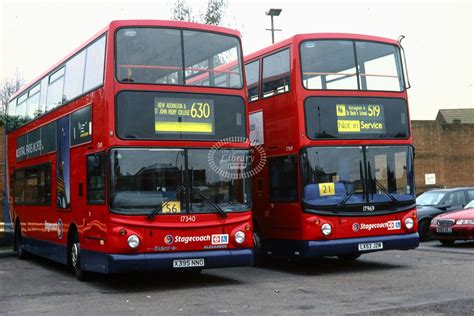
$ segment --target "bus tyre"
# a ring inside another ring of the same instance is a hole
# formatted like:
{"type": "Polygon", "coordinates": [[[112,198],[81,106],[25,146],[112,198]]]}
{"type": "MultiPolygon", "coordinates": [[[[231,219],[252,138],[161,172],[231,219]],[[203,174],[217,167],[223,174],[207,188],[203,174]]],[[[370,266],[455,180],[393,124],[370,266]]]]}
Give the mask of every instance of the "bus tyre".
{"type": "Polygon", "coordinates": [[[442,244],[446,246],[449,246],[454,244],[455,242],[455,240],[439,240],[441,243],[442,244]]]}
{"type": "Polygon", "coordinates": [[[265,254],[263,253],[262,240],[260,235],[259,232],[255,229],[253,233],[254,251],[254,266],[262,266],[265,262],[265,254]]]}
{"type": "Polygon", "coordinates": [[[361,254],[356,253],[354,254],[350,254],[342,255],[338,256],[339,259],[343,261],[354,261],[358,259],[361,255],[361,254]]]}
{"type": "Polygon", "coordinates": [[[70,261],[71,268],[74,274],[79,281],[86,281],[88,276],[87,272],[83,271],[81,267],[80,247],[80,243],[79,238],[77,232],[75,232],[73,237],[70,242],[69,249],[69,263],[70,261]]]}
{"type": "Polygon", "coordinates": [[[20,222],[17,222],[15,230],[14,249],[15,251],[16,249],[17,256],[19,259],[24,260],[28,258],[28,252],[23,249],[21,240],[22,240],[21,226],[20,222]]]}
{"type": "Polygon", "coordinates": [[[427,241],[431,240],[430,227],[430,220],[428,219],[424,219],[419,223],[419,227],[418,229],[420,241],[424,242],[427,241]]]}

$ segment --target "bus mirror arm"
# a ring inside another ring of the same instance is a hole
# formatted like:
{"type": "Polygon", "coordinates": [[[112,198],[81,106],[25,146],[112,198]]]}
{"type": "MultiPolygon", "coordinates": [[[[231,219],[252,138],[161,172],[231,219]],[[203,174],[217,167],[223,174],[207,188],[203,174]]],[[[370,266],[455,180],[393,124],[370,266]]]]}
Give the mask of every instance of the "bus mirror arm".
{"type": "Polygon", "coordinates": [[[402,41],[405,37],[404,35],[400,35],[398,39],[398,44],[401,50],[403,57],[403,67],[405,71],[406,79],[406,89],[407,89],[411,88],[411,84],[409,79],[408,68],[406,60],[406,55],[403,47],[401,43],[402,41]]]}

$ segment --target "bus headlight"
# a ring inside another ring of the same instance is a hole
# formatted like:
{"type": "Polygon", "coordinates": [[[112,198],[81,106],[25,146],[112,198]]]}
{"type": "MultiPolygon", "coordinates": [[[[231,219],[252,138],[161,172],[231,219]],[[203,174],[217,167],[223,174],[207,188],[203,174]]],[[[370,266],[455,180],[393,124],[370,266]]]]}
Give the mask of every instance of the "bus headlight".
{"type": "Polygon", "coordinates": [[[127,240],[129,248],[136,249],[140,244],[140,238],[136,235],[130,235],[127,240]]]}
{"type": "Polygon", "coordinates": [[[245,240],[245,233],[241,231],[237,231],[234,236],[235,242],[239,244],[242,244],[245,240]]]}
{"type": "Polygon", "coordinates": [[[406,218],[405,221],[405,225],[407,229],[412,229],[414,225],[414,222],[412,218],[406,218]]]}
{"type": "Polygon", "coordinates": [[[321,231],[323,235],[328,236],[331,234],[332,230],[332,226],[330,224],[326,223],[321,226],[321,231]]]}

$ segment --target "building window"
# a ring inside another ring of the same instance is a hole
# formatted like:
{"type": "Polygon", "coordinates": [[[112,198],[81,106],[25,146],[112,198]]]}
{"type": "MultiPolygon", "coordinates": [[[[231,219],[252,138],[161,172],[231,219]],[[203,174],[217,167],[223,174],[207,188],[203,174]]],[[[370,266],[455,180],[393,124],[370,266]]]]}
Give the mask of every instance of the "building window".
{"type": "Polygon", "coordinates": [[[270,202],[284,202],[297,201],[298,197],[297,190],[297,160],[295,154],[290,156],[286,156],[271,158],[269,160],[270,184],[270,202]]]}

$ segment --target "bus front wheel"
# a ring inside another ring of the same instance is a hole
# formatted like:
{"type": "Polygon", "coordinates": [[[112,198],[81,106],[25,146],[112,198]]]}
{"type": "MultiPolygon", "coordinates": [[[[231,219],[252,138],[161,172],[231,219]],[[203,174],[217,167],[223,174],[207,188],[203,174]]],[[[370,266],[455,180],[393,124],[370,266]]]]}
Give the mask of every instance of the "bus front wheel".
{"type": "Polygon", "coordinates": [[[86,281],[88,275],[86,271],[82,270],[81,266],[80,245],[79,237],[77,233],[77,232],[72,233],[74,234],[69,244],[69,262],[72,270],[74,274],[79,281],[86,281]]]}
{"type": "Polygon", "coordinates": [[[254,247],[253,246],[254,254],[254,265],[257,266],[261,266],[265,264],[266,255],[264,253],[261,236],[258,230],[257,230],[254,225],[253,239],[254,247]]]}

